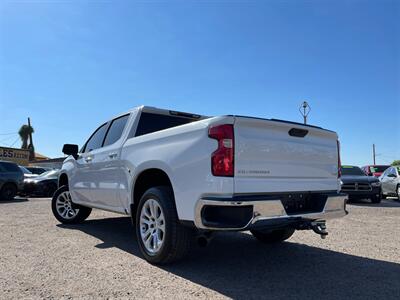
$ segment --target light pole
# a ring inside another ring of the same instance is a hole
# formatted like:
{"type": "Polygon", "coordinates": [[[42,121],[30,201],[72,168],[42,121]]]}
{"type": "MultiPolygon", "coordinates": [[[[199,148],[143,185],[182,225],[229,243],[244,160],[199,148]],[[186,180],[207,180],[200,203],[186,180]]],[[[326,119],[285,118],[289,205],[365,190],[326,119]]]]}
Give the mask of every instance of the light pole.
{"type": "Polygon", "coordinates": [[[373,146],[373,164],[376,165],[376,155],[375,148],[375,144],[371,145],[373,146]]]}
{"type": "Polygon", "coordinates": [[[303,102],[299,108],[300,113],[303,117],[304,121],[304,124],[307,124],[307,119],[309,112],[310,114],[311,108],[307,102],[305,101],[303,101],[303,102]]]}

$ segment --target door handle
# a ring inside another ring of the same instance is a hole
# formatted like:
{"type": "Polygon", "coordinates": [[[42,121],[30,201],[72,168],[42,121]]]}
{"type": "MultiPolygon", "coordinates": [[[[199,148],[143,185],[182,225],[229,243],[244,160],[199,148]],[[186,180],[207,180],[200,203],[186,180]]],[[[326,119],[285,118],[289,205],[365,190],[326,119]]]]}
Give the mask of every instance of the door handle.
{"type": "Polygon", "coordinates": [[[92,161],[93,158],[90,156],[86,157],[85,156],[85,161],[88,163],[92,161]]]}
{"type": "Polygon", "coordinates": [[[112,152],[114,153],[111,153],[108,155],[110,159],[113,159],[117,157],[117,153],[116,152],[112,152]]]}

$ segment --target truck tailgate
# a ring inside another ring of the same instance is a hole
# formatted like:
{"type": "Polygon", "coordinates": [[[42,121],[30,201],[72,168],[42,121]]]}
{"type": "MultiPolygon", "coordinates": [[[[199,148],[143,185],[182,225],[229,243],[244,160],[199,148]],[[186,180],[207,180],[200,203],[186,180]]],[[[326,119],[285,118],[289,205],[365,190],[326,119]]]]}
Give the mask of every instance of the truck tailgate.
{"type": "Polygon", "coordinates": [[[235,151],[234,193],[257,193],[315,191],[331,191],[339,189],[339,182],[337,177],[338,167],[337,133],[316,127],[276,120],[271,120],[243,117],[235,117],[234,125],[235,151]]]}

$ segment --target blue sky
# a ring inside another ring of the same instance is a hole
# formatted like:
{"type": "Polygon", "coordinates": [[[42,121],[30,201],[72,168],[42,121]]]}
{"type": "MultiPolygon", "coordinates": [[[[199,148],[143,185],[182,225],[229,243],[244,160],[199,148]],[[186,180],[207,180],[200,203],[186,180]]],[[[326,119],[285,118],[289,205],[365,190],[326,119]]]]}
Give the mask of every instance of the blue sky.
{"type": "MultiPolygon", "coordinates": [[[[377,144],[377,163],[387,163],[400,158],[400,1],[167,1],[160,2],[109,1],[96,2],[78,1],[55,2],[49,1],[8,1],[0,0],[0,145],[6,146],[15,142],[17,136],[3,134],[16,132],[29,115],[35,128],[34,141],[37,152],[53,157],[61,156],[62,144],[68,142],[82,145],[93,130],[103,121],[118,113],[141,104],[211,115],[234,114],[302,121],[297,108],[304,99],[311,104],[310,123],[337,131],[341,139],[343,163],[360,165],[372,162],[371,143],[377,144]]],[[[13,146],[21,146],[18,140],[13,146]]]]}

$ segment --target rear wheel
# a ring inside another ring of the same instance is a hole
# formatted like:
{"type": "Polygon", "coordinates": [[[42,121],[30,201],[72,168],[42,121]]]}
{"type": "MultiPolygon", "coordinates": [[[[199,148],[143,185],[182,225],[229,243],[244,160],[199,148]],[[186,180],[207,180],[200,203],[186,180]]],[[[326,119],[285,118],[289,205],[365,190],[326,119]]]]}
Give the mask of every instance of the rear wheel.
{"type": "Polygon", "coordinates": [[[92,210],[91,208],[86,207],[72,203],[71,195],[67,186],[61,186],[54,194],[52,200],[52,212],[56,219],[62,223],[67,224],[74,224],[82,222],[89,216],[92,210]]]}
{"type": "Polygon", "coordinates": [[[11,200],[16,196],[17,192],[17,188],[14,184],[10,183],[5,183],[1,189],[0,194],[0,200],[11,200]]]}
{"type": "Polygon", "coordinates": [[[396,191],[397,189],[397,195],[399,201],[400,199],[400,185],[398,185],[396,191]]]}
{"type": "Polygon", "coordinates": [[[139,247],[143,255],[148,262],[156,264],[164,264],[179,260],[186,255],[190,248],[193,234],[191,229],[183,226],[179,222],[176,211],[173,193],[170,187],[160,186],[148,189],[140,200],[136,214],[136,233],[139,247]]]}
{"type": "Polygon", "coordinates": [[[277,243],[282,242],[288,239],[292,236],[295,231],[295,229],[291,228],[284,228],[286,229],[268,230],[250,230],[250,231],[255,238],[259,241],[265,243],[277,243]]]}

